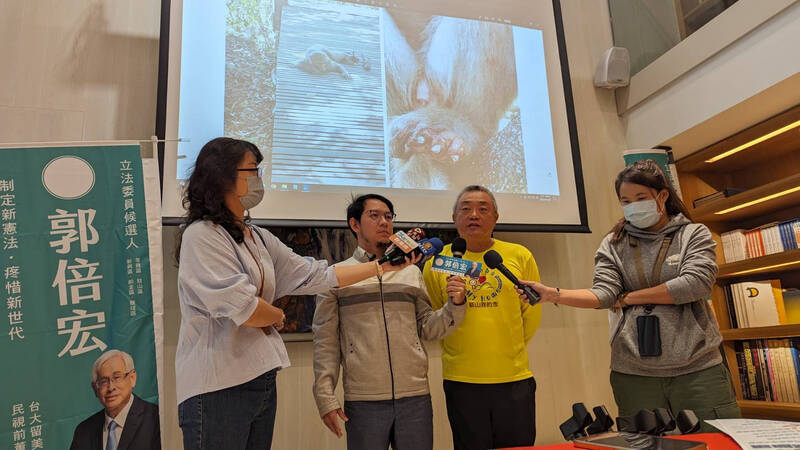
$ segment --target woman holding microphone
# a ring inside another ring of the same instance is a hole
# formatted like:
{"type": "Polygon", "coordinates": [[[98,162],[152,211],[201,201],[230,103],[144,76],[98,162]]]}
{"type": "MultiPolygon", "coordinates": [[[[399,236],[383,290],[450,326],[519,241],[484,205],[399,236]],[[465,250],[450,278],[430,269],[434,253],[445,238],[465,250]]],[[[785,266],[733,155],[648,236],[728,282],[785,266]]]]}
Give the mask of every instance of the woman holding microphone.
{"type": "Polygon", "coordinates": [[[351,266],[329,267],[326,262],[298,256],[269,232],[250,225],[246,212],[262,200],[264,192],[259,164],[263,158],[257,147],[249,142],[228,138],[216,138],[207,143],[200,152],[185,190],[183,203],[188,212],[178,240],[178,295],[182,316],[176,358],[176,387],[179,406],[179,425],[183,430],[184,449],[268,449],[271,445],[277,403],[276,374],[278,370],[290,366],[287,351],[277,331],[283,327],[284,317],[282,310],[272,305],[273,300],[288,295],[307,295],[325,292],[334,287],[349,285],[377,274],[402,269],[420,258],[398,266],[380,265],[373,261],[351,266]]]}
{"type": "MultiPolygon", "coordinates": [[[[611,309],[611,383],[620,416],[633,416],[641,409],[667,408],[675,415],[682,409],[692,409],[700,420],[741,417],[728,370],[722,362],[720,350],[721,334],[706,299],[714,283],[717,272],[715,242],[706,226],[691,221],[687,210],[656,163],[650,160],[632,164],[620,172],[615,181],[615,189],[625,216],[603,240],[595,256],[593,284],[589,289],[568,290],[525,281],[542,297],[540,301],[582,308],[611,309]]],[[[702,431],[714,431],[710,426],[703,424],[702,431]]]]}

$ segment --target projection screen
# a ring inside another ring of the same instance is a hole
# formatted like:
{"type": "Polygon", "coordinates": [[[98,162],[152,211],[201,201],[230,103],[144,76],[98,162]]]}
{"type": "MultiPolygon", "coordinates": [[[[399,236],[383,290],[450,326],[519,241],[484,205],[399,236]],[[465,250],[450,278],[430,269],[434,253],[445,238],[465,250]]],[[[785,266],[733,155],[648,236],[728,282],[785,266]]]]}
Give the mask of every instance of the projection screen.
{"type": "Polygon", "coordinates": [[[582,176],[559,1],[398,0],[393,2],[308,0],[238,0],[195,2],[169,1],[168,41],[162,42],[162,61],[168,59],[167,70],[161,70],[160,106],[164,112],[157,127],[167,140],[163,152],[163,207],[165,223],[184,214],[180,196],[198,153],[207,141],[221,135],[255,142],[263,154],[265,198],[249,215],[259,222],[272,225],[344,226],[345,207],[353,194],[380,193],[394,202],[398,222],[448,227],[456,195],[465,185],[480,184],[494,191],[499,205],[499,230],[588,232],[582,176]]]}

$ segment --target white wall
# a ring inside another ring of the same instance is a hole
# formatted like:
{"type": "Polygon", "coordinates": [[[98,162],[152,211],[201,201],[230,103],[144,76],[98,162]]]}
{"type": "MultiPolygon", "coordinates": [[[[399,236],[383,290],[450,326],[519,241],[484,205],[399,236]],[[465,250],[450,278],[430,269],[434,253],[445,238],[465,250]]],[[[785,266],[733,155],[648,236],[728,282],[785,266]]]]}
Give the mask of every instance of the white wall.
{"type": "MultiPolygon", "coordinates": [[[[786,84],[782,93],[773,93],[768,97],[771,108],[766,104],[759,108],[737,108],[736,120],[713,120],[720,114],[746,101],[758,103],[758,97],[780,83],[793,77],[800,71],[800,59],[797,48],[800,31],[800,1],[780,0],[765,5],[760,2],[738,2],[707,25],[710,30],[700,30],[654,62],[653,66],[678,57],[688,61],[694,53],[711,56],[681,73],[662,79],[664,85],[647,86],[647,92],[654,92],[628,109],[625,92],[620,90],[622,114],[626,122],[626,138],[630,148],[646,148],[663,143],[674,144],[677,156],[684,156],[746,127],[761,121],[800,101],[800,94],[795,83],[786,84]],[[691,139],[682,139],[681,134],[701,124],[708,124],[709,131],[695,129],[691,139]],[[763,9],[770,10],[774,15],[756,13],[763,9]],[[715,48],[706,48],[709,42],[714,42],[715,48]],[[738,33],[743,29],[750,30],[742,36],[738,33]],[[694,39],[703,36],[705,42],[694,39]]],[[[633,78],[628,91],[642,92],[638,83],[650,84],[657,77],[647,80],[633,78]]]]}
{"type": "Polygon", "coordinates": [[[66,140],[147,139],[154,133],[155,95],[157,84],[157,68],[160,0],[115,0],[99,1],[77,0],[4,0],[0,5],[0,142],[24,142],[66,140]]]}
{"type": "MultiPolygon", "coordinates": [[[[135,139],[150,137],[155,119],[159,0],[111,0],[92,2],[85,0],[0,0],[0,59],[4,64],[0,71],[0,142],[76,140],[135,139]]],[[[620,215],[611,184],[614,174],[623,166],[619,153],[626,148],[624,129],[617,115],[613,93],[591,86],[595,63],[605,49],[612,45],[606,0],[586,0],[581,2],[563,1],[563,8],[590,222],[594,234],[560,234],[502,233],[499,238],[524,244],[534,251],[544,282],[566,288],[587,287],[591,281],[593,254],[603,236],[620,215]]],[[[569,416],[572,402],[583,401],[589,406],[605,404],[614,415],[616,411],[608,382],[609,351],[606,313],[546,305],[540,330],[530,343],[531,367],[537,379],[537,444],[562,442],[557,425],[569,416]]],[[[311,394],[311,343],[288,343],[292,366],[278,375],[279,403],[274,448],[298,449],[342,449],[346,446],[324,429],[316,413],[311,394]]],[[[165,273],[165,319],[166,395],[160,400],[165,413],[165,448],[180,448],[181,435],[177,423],[174,386],[174,355],[180,318],[175,289],[175,268],[171,261],[173,227],[164,231],[165,273]]],[[[452,448],[441,389],[441,369],[438,346],[430,344],[430,380],[434,401],[436,449],[452,448]]]]}

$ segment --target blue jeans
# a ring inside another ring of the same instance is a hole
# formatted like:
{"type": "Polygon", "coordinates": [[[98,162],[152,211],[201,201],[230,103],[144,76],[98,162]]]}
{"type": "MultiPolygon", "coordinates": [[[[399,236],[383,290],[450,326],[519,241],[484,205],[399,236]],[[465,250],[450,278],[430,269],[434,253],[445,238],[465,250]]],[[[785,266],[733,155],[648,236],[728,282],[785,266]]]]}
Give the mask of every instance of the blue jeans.
{"type": "Polygon", "coordinates": [[[265,450],[271,447],[277,402],[276,381],[276,368],[246,383],[217,391],[201,394],[190,398],[179,404],[178,410],[180,427],[183,431],[184,450],[265,450]]]}
{"type": "Polygon", "coordinates": [[[344,411],[349,420],[345,423],[348,450],[388,450],[390,443],[393,450],[431,450],[433,446],[432,404],[430,394],[393,400],[367,401],[345,401],[344,411]]]}

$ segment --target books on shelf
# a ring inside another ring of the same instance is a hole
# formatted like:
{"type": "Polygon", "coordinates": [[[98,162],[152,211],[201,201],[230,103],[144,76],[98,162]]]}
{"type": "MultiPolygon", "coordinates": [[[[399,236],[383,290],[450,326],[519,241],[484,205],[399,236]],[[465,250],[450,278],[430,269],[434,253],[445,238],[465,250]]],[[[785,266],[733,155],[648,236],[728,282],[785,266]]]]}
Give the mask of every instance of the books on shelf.
{"type": "Polygon", "coordinates": [[[769,255],[800,248],[800,219],[794,219],[782,222],[774,222],[749,230],[737,229],[720,234],[722,242],[724,261],[728,263],[769,255]]]}
{"type": "Polygon", "coordinates": [[[795,220],[784,221],[779,224],[779,230],[781,239],[786,249],[794,249],[798,248],[798,242],[800,242],[800,219],[793,219],[795,220]]]}
{"type": "Polygon", "coordinates": [[[711,194],[706,195],[693,200],[693,207],[696,208],[704,204],[712,202],[719,199],[729,197],[744,191],[746,189],[734,188],[726,188],[721,191],[717,191],[711,194]]]}
{"type": "Polygon", "coordinates": [[[800,338],[788,339],[760,339],[741,341],[736,342],[735,347],[739,377],[744,399],[778,402],[786,402],[795,403],[800,402],[800,338]]]}
{"type": "Polygon", "coordinates": [[[729,315],[729,320],[732,328],[760,327],[782,325],[789,323],[787,317],[780,280],[763,280],[759,281],[749,281],[727,284],[724,289],[729,315]]]}

